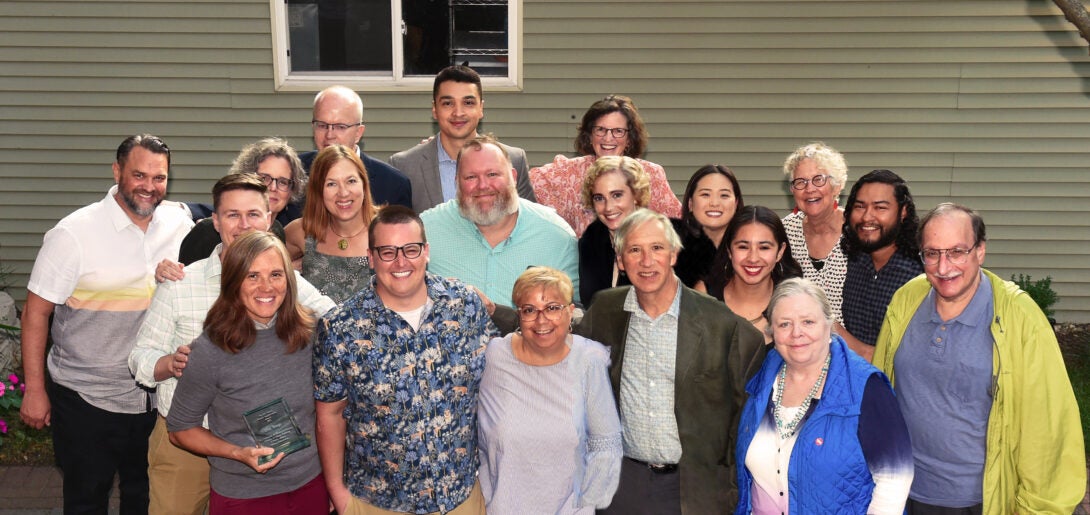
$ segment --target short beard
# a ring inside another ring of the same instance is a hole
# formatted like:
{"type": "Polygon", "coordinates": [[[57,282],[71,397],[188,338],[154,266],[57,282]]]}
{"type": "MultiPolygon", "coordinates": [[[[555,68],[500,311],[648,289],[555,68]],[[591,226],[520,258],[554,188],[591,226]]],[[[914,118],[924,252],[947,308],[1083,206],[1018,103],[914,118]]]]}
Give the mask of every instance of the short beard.
{"type": "Polygon", "coordinates": [[[508,215],[517,212],[518,208],[517,193],[512,183],[505,193],[499,196],[491,208],[486,211],[481,210],[477,205],[467,200],[459,199],[458,205],[462,216],[479,226],[490,226],[498,224],[508,215]]]}
{"type": "Polygon", "coordinates": [[[131,194],[120,190],[120,195],[122,200],[129,209],[138,216],[143,217],[151,216],[164,199],[161,197],[152,205],[146,209],[139,206],[131,194]]]}
{"type": "Polygon", "coordinates": [[[873,241],[863,241],[858,237],[858,233],[853,229],[851,236],[854,241],[856,248],[861,252],[869,254],[889,246],[895,244],[900,234],[902,222],[900,221],[887,232],[883,230],[880,239],[873,241]]]}

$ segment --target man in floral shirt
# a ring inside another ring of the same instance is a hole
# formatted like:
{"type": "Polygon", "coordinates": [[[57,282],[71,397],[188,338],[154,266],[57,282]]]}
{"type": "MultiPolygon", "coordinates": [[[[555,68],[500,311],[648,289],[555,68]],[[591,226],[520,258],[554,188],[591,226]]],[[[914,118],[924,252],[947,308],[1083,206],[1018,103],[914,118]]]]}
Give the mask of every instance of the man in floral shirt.
{"type": "Polygon", "coordinates": [[[426,273],[429,252],[422,221],[413,211],[397,205],[382,209],[369,226],[370,257],[375,273],[370,286],[322,317],[317,328],[314,363],[318,445],[324,477],[338,513],[386,513],[376,509],[402,513],[484,514],[484,503],[476,477],[478,466],[476,432],[478,391],[487,341],[498,334],[481,299],[463,283],[426,273]]]}

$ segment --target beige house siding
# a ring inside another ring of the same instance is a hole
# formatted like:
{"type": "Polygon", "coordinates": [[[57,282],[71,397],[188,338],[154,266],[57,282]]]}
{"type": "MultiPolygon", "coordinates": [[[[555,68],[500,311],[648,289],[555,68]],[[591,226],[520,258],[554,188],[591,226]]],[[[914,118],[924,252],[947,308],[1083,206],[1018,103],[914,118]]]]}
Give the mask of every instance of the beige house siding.
{"type": "MultiPolygon", "coordinates": [[[[610,92],[631,94],[639,105],[653,137],[647,158],[664,165],[678,194],[690,173],[706,162],[729,164],[739,174],[747,201],[787,211],[791,204],[779,169],[785,155],[799,145],[819,138],[845,152],[854,178],[873,168],[891,168],[909,180],[921,211],[951,199],[982,211],[990,236],[986,265],[1006,277],[1018,272],[1051,277],[1060,296],[1059,320],[1090,322],[1090,179],[1085,164],[1090,156],[1090,60],[1086,45],[1050,1],[1040,0],[938,1],[737,1],[523,1],[523,92],[486,92],[486,129],[527,150],[532,163],[544,163],[557,153],[570,153],[575,124],[590,103],[610,92]]],[[[243,144],[265,135],[285,135],[301,150],[311,149],[308,122],[311,94],[274,91],[268,0],[161,1],[12,1],[0,3],[0,258],[20,299],[43,233],[71,210],[100,198],[111,183],[109,168],[117,143],[131,132],[160,134],[175,151],[170,194],[176,200],[201,200],[243,144]]],[[[366,150],[382,159],[432,133],[428,93],[366,92],[366,150]]]]}

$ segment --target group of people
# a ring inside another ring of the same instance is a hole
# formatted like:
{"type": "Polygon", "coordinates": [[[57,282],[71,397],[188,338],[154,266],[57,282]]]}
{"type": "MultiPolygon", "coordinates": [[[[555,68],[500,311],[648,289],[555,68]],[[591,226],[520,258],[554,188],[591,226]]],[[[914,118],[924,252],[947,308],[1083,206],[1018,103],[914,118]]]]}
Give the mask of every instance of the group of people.
{"type": "Polygon", "coordinates": [[[544,166],[529,169],[524,152],[477,131],[484,112],[480,76],[465,66],[451,66],[435,76],[432,111],[440,133],[384,163],[362,153],[363,103],[353,90],[334,85],[315,96],[312,122],[316,150],[299,155],[283,140],[270,137],[246,146],[212,190],[212,205],[164,202],[171,150],[155,135],[132,135],[117,148],[113,186],[103,200],[72,213],[47,233],[29,282],[23,317],[24,422],[53,426],[54,450],[64,475],[65,512],[103,511],[116,473],[124,512],[181,513],[486,513],[646,514],[763,513],[1069,513],[1084,495],[1086,472],[1078,411],[1052,329],[1027,294],[982,268],[986,247],[984,219],[968,207],[942,203],[919,220],[907,182],[890,170],[874,170],[855,182],[842,209],[838,202],[849,171],[843,155],[821,142],[801,146],[784,161],[784,172],[797,209],[782,219],[768,207],[745,205],[738,177],[726,166],[706,165],[692,175],[679,202],[661,166],[643,159],[649,136],[633,100],[613,94],[593,104],[578,125],[574,158],[559,156],[544,166]],[[257,437],[251,419],[271,407],[297,437],[281,448],[257,437]]]}

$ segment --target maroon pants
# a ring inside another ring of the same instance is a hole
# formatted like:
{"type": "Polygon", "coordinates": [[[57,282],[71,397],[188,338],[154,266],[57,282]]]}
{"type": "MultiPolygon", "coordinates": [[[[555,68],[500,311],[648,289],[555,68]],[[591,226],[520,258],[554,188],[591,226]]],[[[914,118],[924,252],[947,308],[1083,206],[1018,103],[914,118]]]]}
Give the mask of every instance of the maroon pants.
{"type": "Polygon", "coordinates": [[[219,494],[213,488],[210,494],[209,515],[329,515],[329,498],[322,474],[318,474],[315,478],[297,489],[292,491],[263,497],[247,499],[238,499],[226,497],[219,494]]]}

